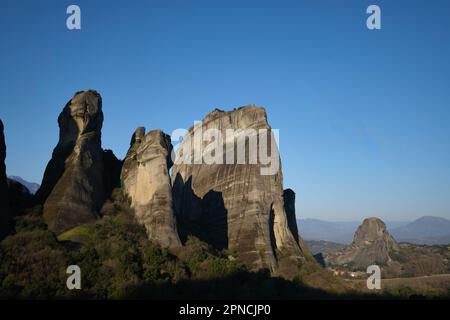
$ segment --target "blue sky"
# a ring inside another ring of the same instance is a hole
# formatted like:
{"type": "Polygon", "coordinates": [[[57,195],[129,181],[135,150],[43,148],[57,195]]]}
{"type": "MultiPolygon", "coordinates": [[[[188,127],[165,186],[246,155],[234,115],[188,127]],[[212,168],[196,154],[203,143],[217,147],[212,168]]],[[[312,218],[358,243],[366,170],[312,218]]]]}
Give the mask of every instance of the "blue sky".
{"type": "Polygon", "coordinates": [[[333,220],[359,220],[367,216],[378,216],[386,220],[410,220],[427,214],[450,218],[450,72],[449,1],[312,0],[308,1],[220,0],[102,1],[18,1],[2,1],[0,8],[0,117],[4,123],[8,149],[7,164],[8,174],[39,182],[58,138],[57,115],[77,90],[92,88],[102,93],[105,117],[103,133],[103,147],[112,149],[120,159],[126,154],[132,132],[138,126],[162,129],[169,133],[176,128],[187,128],[216,107],[227,109],[249,104],[265,105],[271,126],[280,130],[280,144],[285,186],[297,191],[297,217],[333,220]],[[366,9],[369,4],[378,4],[382,11],[382,30],[370,31],[366,28],[366,9]],[[70,31],[66,28],[66,7],[71,4],[80,5],[82,14],[82,30],[70,31]]]}

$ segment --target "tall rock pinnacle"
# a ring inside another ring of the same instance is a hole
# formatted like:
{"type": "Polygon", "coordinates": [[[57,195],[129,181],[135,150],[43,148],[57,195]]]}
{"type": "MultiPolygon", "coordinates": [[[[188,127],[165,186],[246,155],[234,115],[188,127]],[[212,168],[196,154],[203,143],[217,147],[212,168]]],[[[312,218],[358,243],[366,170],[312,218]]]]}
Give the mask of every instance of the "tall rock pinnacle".
{"type": "Polygon", "coordinates": [[[131,206],[134,210],[138,221],[146,227],[149,238],[164,247],[172,249],[181,246],[172,205],[172,198],[171,183],[169,174],[169,170],[172,165],[171,158],[172,147],[170,137],[159,130],[154,130],[145,135],[145,128],[140,127],[136,131],[132,138],[131,145],[124,162],[121,176],[122,186],[125,193],[131,201],[131,206]]]}
{"type": "Polygon", "coordinates": [[[68,230],[78,225],[92,221],[98,217],[98,213],[108,193],[110,177],[111,173],[107,172],[109,168],[105,168],[105,157],[111,167],[111,161],[117,161],[111,152],[105,153],[101,147],[101,131],[103,122],[102,101],[101,97],[95,90],[78,91],[66,105],[58,118],[58,122],[60,130],[58,143],[53,152],[52,157],[47,166],[41,186],[36,195],[44,205],[43,210],[44,218],[51,230],[58,234],[68,230]]]}
{"type": "MultiPolygon", "coordinates": [[[[176,162],[173,168],[172,177],[175,209],[180,235],[184,241],[189,234],[193,234],[220,249],[228,249],[253,269],[268,268],[272,273],[295,274],[299,266],[305,259],[305,255],[294,234],[296,227],[295,219],[288,219],[285,208],[282,179],[281,166],[272,174],[261,174],[265,165],[259,162],[250,162],[250,151],[245,152],[245,163],[236,161],[238,141],[247,141],[242,144],[249,150],[249,141],[255,137],[249,131],[267,130],[271,136],[271,128],[268,124],[265,109],[254,106],[248,106],[226,112],[217,109],[207,115],[200,124],[193,126],[184,137],[177,150],[177,160],[190,156],[179,150],[190,150],[194,153],[196,137],[212,129],[220,132],[223,137],[227,137],[227,130],[232,133],[229,138],[221,140],[216,137],[215,141],[225,158],[234,159],[231,163],[227,160],[223,163],[194,163],[176,162]]],[[[208,152],[208,142],[203,141],[201,155],[205,156],[208,152]]],[[[279,163],[278,151],[275,144],[275,150],[271,150],[279,163]]],[[[261,142],[258,138],[258,145],[255,150],[261,146],[261,142]]],[[[288,203],[291,209],[294,204],[288,203]]]]}
{"type": "Polygon", "coordinates": [[[352,264],[357,267],[364,269],[373,264],[385,265],[392,261],[391,254],[400,250],[398,245],[394,239],[387,230],[384,222],[377,218],[366,218],[358,228],[354,236],[353,242],[342,250],[334,253],[327,254],[325,258],[327,264],[334,265],[352,264]]]}
{"type": "Polygon", "coordinates": [[[9,207],[8,194],[8,185],[7,181],[5,161],[6,155],[6,147],[4,133],[4,129],[2,121],[0,119],[0,240],[7,234],[10,229],[11,225],[11,212],[9,207]]]}

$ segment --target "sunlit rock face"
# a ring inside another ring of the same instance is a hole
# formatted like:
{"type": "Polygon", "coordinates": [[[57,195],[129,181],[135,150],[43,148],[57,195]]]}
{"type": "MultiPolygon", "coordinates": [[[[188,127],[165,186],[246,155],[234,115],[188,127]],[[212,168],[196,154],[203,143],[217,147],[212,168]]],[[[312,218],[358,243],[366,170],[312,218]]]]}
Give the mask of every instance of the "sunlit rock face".
{"type": "Polygon", "coordinates": [[[130,202],[131,206],[134,210],[138,221],[146,227],[149,239],[161,245],[170,249],[175,249],[181,245],[177,230],[176,222],[172,206],[172,188],[169,174],[169,170],[172,164],[171,159],[172,147],[170,137],[159,130],[154,130],[145,135],[145,129],[141,127],[136,130],[132,138],[131,145],[124,162],[121,175],[122,187],[130,202]]]}
{"type": "Polygon", "coordinates": [[[10,231],[11,227],[11,212],[9,207],[8,194],[8,184],[7,179],[5,162],[6,154],[6,147],[4,133],[4,127],[2,122],[0,119],[0,240],[10,231]]]}
{"type": "MultiPolygon", "coordinates": [[[[273,174],[263,174],[268,165],[259,161],[255,163],[250,161],[251,135],[247,129],[252,129],[257,132],[261,129],[266,130],[268,151],[279,164],[278,146],[269,144],[273,136],[263,107],[247,106],[227,112],[216,109],[205,117],[201,123],[192,127],[178,146],[172,174],[174,205],[181,239],[184,241],[189,234],[195,235],[220,249],[228,249],[229,253],[244,262],[253,269],[267,268],[274,274],[281,273],[285,276],[296,273],[300,264],[304,261],[304,253],[292,231],[296,229],[295,219],[291,219],[292,229],[288,224],[284,201],[281,165],[278,166],[273,174]],[[195,158],[195,145],[199,135],[210,129],[216,129],[221,132],[223,137],[227,137],[227,129],[231,129],[234,134],[228,134],[228,138],[202,141],[202,156],[209,154],[211,141],[217,141],[223,153],[224,163],[187,163],[188,152],[191,151],[191,161],[195,158]],[[245,141],[245,163],[237,162],[238,141],[245,141]],[[227,159],[235,159],[230,163],[227,159]],[[243,138],[248,133],[249,137],[243,138]]],[[[257,151],[263,140],[257,139],[257,151]]],[[[290,208],[294,205],[290,203],[290,208]]]]}
{"type": "Polygon", "coordinates": [[[399,251],[400,249],[397,243],[387,230],[384,222],[377,218],[366,218],[358,228],[354,236],[353,242],[342,250],[334,253],[327,254],[325,257],[326,263],[330,265],[342,265],[349,264],[364,269],[373,264],[382,265],[389,264],[393,260],[391,255],[399,251]]]}
{"type": "Polygon", "coordinates": [[[113,179],[111,169],[118,167],[119,162],[110,151],[104,152],[101,147],[101,131],[103,122],[102,101],[100,94],[93,90],[79,91],[66,105],[58,118],[58,122],[60,130],[58,143],[53,152],[52,157],[47,166],[41,186],[37,194],[38,199],[44,204],[43,209],[44,218],[50,229],[58,234],[68,230],[78,225],[90,222],[96,219],[99,211],[112,186],[113,179]]]}

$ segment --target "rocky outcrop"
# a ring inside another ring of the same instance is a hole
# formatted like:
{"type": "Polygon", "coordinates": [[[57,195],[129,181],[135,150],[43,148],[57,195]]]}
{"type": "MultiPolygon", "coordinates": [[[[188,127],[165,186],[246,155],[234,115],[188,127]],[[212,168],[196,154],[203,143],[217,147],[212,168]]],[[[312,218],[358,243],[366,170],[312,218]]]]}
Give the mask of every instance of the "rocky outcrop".
{"type": "Polygon", "coordinates": [[[7,181],[5,161],[6,155],[6,147],[4,133],[4,129],[2,121],[0,119],[0,240],[10,231],[11,227],[11,214],[9,206],[8,193],[8,185],[7,181]]]}
{"type": "Polygon", "coordinates": [[[98,212],[116,179],[112,177],[114,173],[109,170],[117,167],[118,160],[109,152],[104,152],[101,147],[101,131],[103,122],[102,101],[101,97],[95,90],[78,91],[72,99],[68,102],[59,116],[58,121],[60,130],[58,143],[53,152],[52,157],[47,166],[41,186],[37,193],[37,197],[43,204],[43,216],[50,229],[59,234],[81,224],[91,222],[98,217],[98,212]]]}
{"type": "Polygon", "coordinates": [[[192,127],[184,137],[177,150],[177,155],[172,174],[174,205],[181,237],[183,242],[190,233],[212,244],[219,249],[227,249],[253,269],[267,268],[273,273],[294,274],[305,259],[304,249],[299,244],[293,232],[297,235],[292,198],[288,199],[289,218],[286,212],[282,182],[281,166],[270,175],[263,170],[269,166],[263,162],[260,153],[256,162],[251,159],[255,151],[265,144],[268,148],[268,155],[279,163],[278,147],[269,143],[274,136],[267,121],[265,109],[254,106],[247,106],[227,112],[216,109],[205,117],[202,122],[192,127]],[[239,162],[239,144],[245,145],[245,163],[239,162]],[[209,156],[222,158],[223,163],[205,160],[209,156]],[[200,162],[195,150],[197,145],[201,145],[200,162]],[[215,144],[219,147],[215,152],[211,152],[210,146],[215,144]],[[211,140],[209,134],[213,134],[220,132],[222,138],[217,135],[211,140]],[[252,149],[252,140],[257,142],[256,149],[252,149]],[[262,140],[266,134],[267,141],[262,140]],[[261,131],[266,132],[258,136],[261,131]],[[198,143],[199,136],[202,141],[198,143]]]}
{"type": "Polygon", "coordinates": [[[172,147],[170,137],[159,130],[154,130],[145,135],[145,128],[141,127],[137,129],[132,138],[130,148],[124,161],[121,175],[122,187],[135,213],[138,222],[145,226],[150,239],[164,247],[172,249],[181,246],[177,230],[176,222],[172,206],[172,198],[171,183],[169,175],[169,170],[172,165],[171,157],[172,147]]]}
{"type": "Polygon", "coordinates": [[[387,265],[393,261],[391,255],[399,252],[400,248],[392,236],[387,231],[385,223],[381,220],[377,218],[366,218],[358,228],[354,236],[353,242],[351,244],[340,251],[333,253],[326,254],[325,260],[328,265],[343,265],[347,264],[359,268],[365,269],[369,266],[375,264],[380,265],[387,265]]]}

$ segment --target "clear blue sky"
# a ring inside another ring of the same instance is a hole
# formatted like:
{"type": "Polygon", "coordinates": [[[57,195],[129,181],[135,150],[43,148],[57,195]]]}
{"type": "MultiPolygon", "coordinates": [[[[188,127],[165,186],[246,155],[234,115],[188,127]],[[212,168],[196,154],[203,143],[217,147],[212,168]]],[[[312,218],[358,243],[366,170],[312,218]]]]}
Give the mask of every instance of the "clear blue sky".
{"type": "Polygon", "coordinates": [[[249,104],[265,105],[271,126],[279,129],[285,186],[297,191],[297,217],[333,220],[356,220],[375,215],[387,220],[410,220],[423,215],[450,216],[450,1],[378,1],[339,0],[317,1],[212,0],[110,1],[2,1],[0,8],[0,116],[6,127],[8,174],[39,182],[58,138],[57,116],[74,92],[92,87],[102,94],[105,117],[103,135],[103,147],[112,149],[120,159],[125,155],[133,130],[141,124],[149,129],[161,128],[169,133],[175,128],[187,128],[217,106],[226,109],[249,104]],[[378,4],[382,10],[382,31],[369,31],[366,27],[366,9],[369,4],[378,4]],[[66,9],[69,4],[78,4],[82,11],[82,31],[66,30],[66,9]]]}

